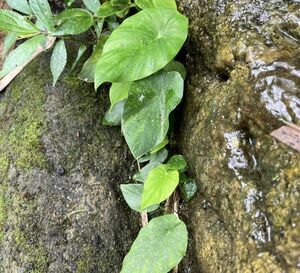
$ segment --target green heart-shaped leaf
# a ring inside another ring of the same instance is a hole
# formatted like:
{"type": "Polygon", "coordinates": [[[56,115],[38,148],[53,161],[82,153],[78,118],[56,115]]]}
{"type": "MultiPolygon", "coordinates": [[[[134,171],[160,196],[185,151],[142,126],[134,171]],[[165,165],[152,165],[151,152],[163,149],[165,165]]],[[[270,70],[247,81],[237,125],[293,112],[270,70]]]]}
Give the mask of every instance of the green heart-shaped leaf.
{"type": "Polygon", "coordinates": [[[174,9],[158,8],[150,8],[142,11],[124,21],[111,35],[104,47],[102,56],[96,68],[95,81],[95,88],[105,82],[126,82],[135,81],[146,77],[161,69],[174,58],[186,40],[188,27],[188,19],[184,16],[174,9]]]}
{"type": "Polygon", "coordinates": [[[188,240],[187,229],[184,223],[174,215],[169,214],[152,219],[139,233],[129,252],[125,257],[121,273],[167,273],[181,261],[186,252],[188,240]]]}
{"type": "Polygon", "coordinates": [[[142,203],[141,208],[143,209],[150,206],[154,204],[158,204],[163,201],[170,197],[170,196],[175,190],[179,183],[179,172],[176,170],[169,170],[166,165],[160,165],[150,171],[144,185],[144,190],[142,196],[142,203]]]}
{"type": "Polygon", "coordinates": [[[162,71],[152,76],[142,80],[132,83],[130,87],[129,94],[125,107],[122,120],[122,128],[125,138],[130,149],[135,158],[139,158],[150,151],[151,149],[165,140],[169,127],[169,115],[181,101],[183,93],[183,80],[178,72],[170,72],[162,71]]]}

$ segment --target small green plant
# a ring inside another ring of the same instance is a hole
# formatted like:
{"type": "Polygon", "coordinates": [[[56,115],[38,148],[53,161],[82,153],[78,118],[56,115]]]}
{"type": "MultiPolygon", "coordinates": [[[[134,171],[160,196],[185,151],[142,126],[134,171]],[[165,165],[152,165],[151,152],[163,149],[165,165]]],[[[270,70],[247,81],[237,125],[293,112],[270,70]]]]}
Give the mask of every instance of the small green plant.
{"type": "MultiPolygon", "coordinates": [[[[4,49],[7,54],[18,39],[27,39],[8,55],[0,73],[0,88],[2,88],[36,56],[53,46],[50,67],[53,77],[54,86],[65,68],[67,61],[67,53],[65,41],[85,32],[93,34],[93,51],[82,67],[79,78],[87,82],[94,82],[95,88],[106,82],[111,83],[109,94],[111,105],[104,118],[103,123],[111,126],[120,125],[127,143],[138,164],[139,170],[132,179],[135,181],[121,185],[121,191],[130,208],[141,213],[144,225],[124,260],[121,273],[167,273],[178,264],[186,253],[188,239],[186,225],[174,213],[154,218],[148,223],[147,214],[160,208],[160,204],[170,198],[179,186],[187,199],[191,198],[196,190],[192,180],[185,177],[186,162],[180,154],[169,157],[167,148],[169,131],[169,116],[183,98],[185,70],[182,64],[173,60],[187,39],[188,19],[178,12],[175,0],[108,0],[100,2],[99,0],[82,0],[87,9],[72,8],[73,0],[65,0],[68,8],[59,14],[53,14],[47,0],[8,0],[7,2],[14,11],[0,10],[0,29],[7,32],[4,49]]],[[[88,46],[83,43],[79,46],[78,54],[71,70],[76,66],[86,50],[88,46]]]]}

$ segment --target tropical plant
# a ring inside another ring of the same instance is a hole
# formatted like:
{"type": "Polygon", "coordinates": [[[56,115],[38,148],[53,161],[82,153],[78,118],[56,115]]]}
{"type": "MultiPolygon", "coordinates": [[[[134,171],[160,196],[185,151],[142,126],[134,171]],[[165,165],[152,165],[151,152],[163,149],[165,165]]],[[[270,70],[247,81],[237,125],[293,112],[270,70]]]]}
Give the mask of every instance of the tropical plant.
{"type": "MultiPolygon", "coordinates": [[[[4,88],[31,60],[44,51],[53,47],[50,66],[53,77],[53,85],[55,85],[65,68],[67,61],[66,41],[86,32],[93,35],[93,52],[85,62],[78,77],[87,82],[94,82],[96,89],[105,82],[111,83],[109,94],[111,105],[104,118],[103,123],[111,126],[120,125],[127,143],[140,168],[133,178],[134,182],[122,184],[121,191],[130,208],[142,214],[144,225],[123,262],[122,273],[167,273],[178,264],[186,253],[188,238],[186,225],[178,218],[176,208],[173,213],[153,218],[148,224],[147,214],[161,208],[160,204],[176,194],[176,190],[179,184],[185,198],[190,199],[196,191],[195,183],[185,177],[186,162],[181,155],[170,156],[167,149],[170,126],[169,121],[170,114],[182,100],[184,88],[185,70],[183,65],[174,59],[186,40],[188,29],[188,19],[178,12],[175,0],[107,0],[100,3],[99,0],[83,0],[86,9],[72,7],[74,1],[66,0],[67,9],[58,14],[53,14],[47,0],[7,0],[8,5],[14,10],[0,10],[0,29],[7,33],[4,49],[6,55],[19,39],[22,43],[8,55],[0,72],[0,88],[4,88]]],[[[73,70],[88,48],[89,42],[80,44],[77,57],[71,68],[73,70]]]]}

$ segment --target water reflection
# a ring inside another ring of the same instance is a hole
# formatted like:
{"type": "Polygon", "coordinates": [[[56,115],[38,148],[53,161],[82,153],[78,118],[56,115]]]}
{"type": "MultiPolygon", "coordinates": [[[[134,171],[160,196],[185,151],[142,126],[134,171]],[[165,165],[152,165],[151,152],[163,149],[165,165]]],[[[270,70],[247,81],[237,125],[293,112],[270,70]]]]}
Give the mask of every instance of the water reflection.
{"type": "Polygon", "coordinates": [[[255,144],[253,140],[244,132],[240,130],[230,132],[226,132],[224,136],[226,143],[226,147],[229,152],[228,161],[227,162],[229,168],[234,171],[235,175],[239,180],[241,184],[242,193],[244,196],[244,206],[246,214],[245,217],[249,218],[251,225],[247,234],[257,243],[262,244],[267,243],[271,241],[271,227],[265,213],[260,209],[263,198],[263,192],[258,189],[255,183],[255,173],[257,170],[257,162],[253,148],[255,144]]]}
{"type": "Polygon", "coordinates": [[[297,123],[300,119],[300,80],[300,71],[294,64],[283,61],[275,61],[270,64],[267,64],[261,60],[258,60],[253,63],[252,71],[252,75],[255,79],[255,90],[260,96],[260,100],[268,111],[275,117],[279,119],[283,119],[284,121],[297,123]]]}

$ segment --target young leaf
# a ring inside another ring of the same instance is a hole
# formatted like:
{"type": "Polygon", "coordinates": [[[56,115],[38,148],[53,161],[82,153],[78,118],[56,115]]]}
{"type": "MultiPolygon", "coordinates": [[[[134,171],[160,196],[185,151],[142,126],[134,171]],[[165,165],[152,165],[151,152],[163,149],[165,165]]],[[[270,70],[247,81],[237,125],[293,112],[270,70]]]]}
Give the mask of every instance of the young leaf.
{"type": "Polygon", "coordinates": [[[85,62],[81,71],[79,75],[79,79],[80,79],[87,82],[94,82],[94,77],[97,64],[102,54],[103,48],[104,45],[107,39],[106,37],[103,37],[99,39],[96,45],[90,58],[85,62]]]}
{"type": "Polygon", "coordinates": [[[75,8],[73,9],[68,9],[59,14],[56,18],[56,20],[59,26],[57,28],[53,35],[59,36],[66,35],[76,35],[82,33],[86,31],[92,26],[93,22],[93,16],[87,11],[83,9],[75,8]]]}
{"type": "Polygon", "coordinates": [[[184,223],[174,215],[169,214],[152,219],[145,227],[141,229],[129,252],[124,259],[121,273],[147,273],[151,272],[156,273],[167,273],[181,261],[186,252],[188,240],[187,229],[184,223]]]}
{"type": "Polygon", "coordinates": [[[151,8],[168,8],[177,9],[176,1],[174,0],[135,0],[135,4],[142,9],[151,8]]]}
{"type": "Polygon", "coordinates": [[[67,53],[64,41],[62,40],[61,40],[56,43],[56,44],[53,51],[50,62],[50,67],[53,77],[53,85],[54,87],[59,77],[63,71],[66,65],[67,61],[67,53]]]}
{"type": "MultiPolygon", "coordinates": [[[[141,184],[125,184],[121,185],[121,190],[124,197],[124,198],[131,209],[136,210],[134,211],[142,212],[141,207],[141,202],[142,194],[144,186],[141,184]]],[[[158,205],[154,205],[147,208],[143,211],[151,212],[155,210],[159,207],[158,205]]]]}
{"type": "Polygon", "coordinates": [[[186,70],[183,64],[177,61],[173,61],[175,60],[172,61],[164,67],[164,71],[165,70],[169,72],[175,71],[181,74],[182,78],[185,80],[186,76],[186,70]]]}
{"type": "Polygon", "coordinates": [[[99,0],[83,0],[85,6],[93,13],[94,13],[99,9],[100,5],[100,4],[99,0]]]}
{"type": "Polygon", "coordinates": [[[121,123],[122,115],[124,110],[125,100],[124,100],[115,104],[113,108],[112,108],[108,111],[106,113],[102,123],[103,125],[114,126],[119,126],[121,123]]]}
{"type": "Polygon", "coordinates": [[[34,14],[39,21],[44,25],[47,30],[52,31],[54,30],[54,23],[50,6],[47,0],[29,0],[30,6],[34,14]]]}
{"type": "Polygon", "coordinates": [[[6,0],[6,2],[10,8],[11,8],[25,14],[30,15],[32,14],[32,11],[29,5],[27,0],[6,0]]]}
{"type": "Polygon", "coordinates": [[[168,169],[182,171],[180,170],[184,170],[186,168],[187,164],[183,156],[181,155],[176,155],[172,157],[171,158],[168,162],[167,165],[168,169]]]}
{"type": "Polygon", "coordinates": [[[32,23],[24,17],[15,12],[7,10],[1,9],[0,10],[0,30],[2,30],[10,32],[15,32],[21,35],[32,35],[36,33],[39,31],[37,27],[32,23]]]}
{"type": "Polygon", "coordinates": [[[135,82],[131,84],[128,98],[124,110],[122,122],[122,130],[128,145],[135,158],[139,158],[150,151],[151,149],[165,140],[169,127],[169,122],[168,118],[170,113],[174,110],[181,100],[183,95],[183,80],[178,72],[172,72],[160,71],[154,75],[145,79],[135,82]]]}
{"type": "Polygon", "coordinates": [[[0,78],[1,78],[5,76],[12,71],[21,66],[25,63],[30,60],[33,55],[38,47],[44,45],[46,41],[46,37],[41,35],[40,36],[36,36],[26,41],[20,45],[9,54],[4,63],[3,66],[2,70],[0,72],[0,78]]]}
{"type": "Polygon", "coordinates": [[[131,83],[130,82],[128,83],[113,83],[110,89],[109,93],[110,101],[111,105],[110,110],[114,107],[115,104],[125,99],[127,99],[131,83]]]}
{"type": "Polygon", "coordinates": [[[107,81],[110,82],[124,82],[135,81],[146,77],[161,69],[174,58],[182,46],[187,37],[188,23],[188,19],[174,9],[156,8],[148,8],[127,19],[112,33],[104,47],[102,56],[97,66],[95,78],[95,88],[107,81]]]}
{"type": "Polygon", "coordinates": [[[116,14],[121,13],[128,9],[131,6],[111,6],[113,5],[109,2],[104,2],[98,10],[96,11],[95,16],[99,18],[105,18],[116,14]]]}
{"type": "Polygon", "coordinates": [[[3,49],[3,56],[6,56],[11,49],[14,45],[17,40],[18,36],[19,35],[13,32],[9,32],[11,33],[8,33],[6,37],[5,37],[3,49]]]}
{"type": "Polygon", "coordinates": [[[167,165],[160,165],[150,171],[144,185],[144,190],[142,196],[142,203],[141,208],[143,209],[152,205],[157,204],[165,200],[170,197],[170,196],[174,191],[178,185],[179,181],[179,172],[176,170],[169,170],[167,165]]]}
{"type": "Polygon", "coordinates": [[[70,73],[74,70],[81,58],[86,51],[87,50],[87,46],[83,44],[81,44],[78,50],[77,56],[72,66],[70,73]]]}

